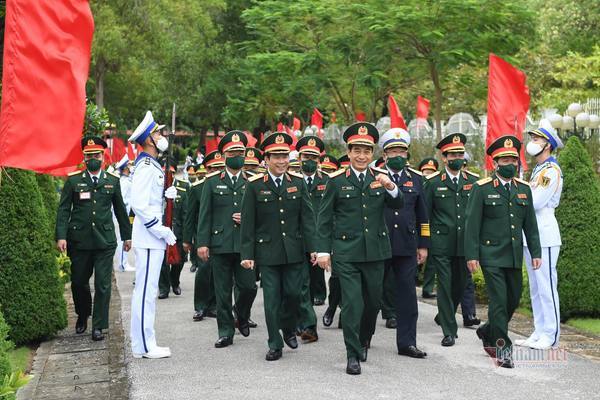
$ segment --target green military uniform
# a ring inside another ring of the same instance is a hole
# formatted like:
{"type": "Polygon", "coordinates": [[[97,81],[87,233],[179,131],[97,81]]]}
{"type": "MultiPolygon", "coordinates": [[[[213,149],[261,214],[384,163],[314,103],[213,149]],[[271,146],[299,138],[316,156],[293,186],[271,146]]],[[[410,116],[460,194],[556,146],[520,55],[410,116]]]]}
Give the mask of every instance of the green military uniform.
{"type": "MultiPolygon", "coordinates": [[[[388,174],[385,170],[369,168],[362,173],[350,168],[330,175],[318,215],[317,233],[318,237],[317,244],[318,252],[333,254],[333,269],[339,278],[343,300],[342,307],[343,330],[348,360],[358,360],[365,353],[375,329],[375,325],[381,302],[384,267],[384,261],[391,257],[391,249],[387,227],[384,218],[384,205],[397,209],[402,207],[403,198],[397,186],[394,190],[395,198],[375,179],[376,173],[388,174]]],[[[379,136],[377,129],[369,123],[359,123],[350,126],[344,133],[344,140],[350,145],[374,146],[379,136]]]]}
{"type": "MultiPolygon", "coordinates": [[[[242,260],[253,260],[261,269],[261,280],[263,288],[265,316],[269,337],[267,359],[271,361],[280,358],[283,342],[279,330],[281,329],[288,345],[292,342],[288,340],[293,335],[297,325],[295,319],[296,312],[289,313],[287,318],[282,318],[282,302],[284,298],[289,308],[293,310],[299,308],[305,265],[305,250],[314,248],[312,241],[314,237],[315,218],[310,197],[300,174],[286,173],[277,177],[267,174],[258,174],[249,179],[242,205],[242,217],[241,256],[242,260]],[[305,245],[299,245],[304,241],[305,245]]],[[[292,138],[284,133],[274,133],[263,141],[262,148],[265,153],[288,153],[292,138]]]]}
{"type": "MultiPolygon", "coordinates": [[[[244,156],[238,156],[241,162],[238,168],[226,167],[226,171],[207,175],[201,197],[197,241],[198,247],[209,247],[211,264],[214,281],[217,306],[218,337],[232,339],[234,335],[234,320],[232,312],[232,285],[236,286],[238,295],[235,307],[240,331],[245,337],[249,334],[247,330],[251,307],[256,293],[255,276],[253,271],[245,269],[240,265],[240,226],[232,220],[232,214],[241,212],[242,198],[246,189],[246,175],[241,170],[243,163],[244,156]]],[[[218,144],[220,153],[231,151],[245,150],[247,139],[243,132],[233,131],[225,135],[218,144]]]]}
{"type": "MultiPolygon", "coordinates": [[[[426,262],[423,266],[423,275],[422,296],[425,298],[430,298],[435,296],[433,293],[435,282],[435,271],[434,266],[430,263],[426,262]]],[[[419,164],[419,169],[425,178],[428,174],[437,172],[439,165],[438,161],[434,158],[430,157],[422,160],[419,164]]]]}
{"type": "Polygon", "coordinates": [[[173,184],[177,190],[177,196],[173,202],[173,207],[172,230],[177,239],[176,245],[181,256],[181,263],[168,265],[165,255],[159,279],[159,297],[168,297],[171,287],[176,295],[181,295],[180,282],[180,277],[187,255],[183,249],[183,228],[185,219],[185,215],[187,211],[186,204],[187,192],[190,187],[190,183],[176,178],[173,184]]]}
{"type": "MultiPolygon", "coordinates": [[[[492,350],[498,359],[510,359],[512,343],[508,335],[508,324],[520,301],[522,288],[523,232],[525,235],[532,258],[541,258],[541,250],[537,223],[531,190],[527,182],[516,178],[501,178],[497,172],[489,177],[478,181],[473,188],[466,215],[465,242],[465,256],[467,260],[478,260],[482,268],[489,298],[488,321],[477,330],[478,335],[483,341],[485,347],[492,350]],[[507,189],[502,180],[509,183],[507,189]]],[[[508,156],[518,158],[520,143],[516,137],[504,136],[495,141],[486,152],[495,159],[508,156]]],[[[502,366],[510,366],[511,362],[502,366]]]]}
{"type": "MultiPolygon", "coordinates": [[[[94,329],[106,329],[110,326],[108,318],[111,289],[111,276],[114,253],[117,243],[112,215],[113,209],[118,222],[121,239],[126,241],[131,239],[131,226],[122,197],[118,176],[101,170],[96,178],[87,170],[71,173],[64,184],[58,208],[56,224],[56,240],[67,240],[67,252],[71,260],[71,288],[76,312],[79,318],[86,321],[90,314],[93,314],[92,325],[94,329]],[[94,272],[94,291],[93,312],[89,281],[94,272]]],[[[82,145],[84,153],[102,152],[106,145],[100,138],[84,138],[82,145]]]]}

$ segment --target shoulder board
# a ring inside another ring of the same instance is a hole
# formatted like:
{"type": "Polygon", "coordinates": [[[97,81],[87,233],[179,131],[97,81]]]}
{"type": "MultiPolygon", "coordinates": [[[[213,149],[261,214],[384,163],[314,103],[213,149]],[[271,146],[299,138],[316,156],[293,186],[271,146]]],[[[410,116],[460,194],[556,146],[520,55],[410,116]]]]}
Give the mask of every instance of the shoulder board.
{"type": "Polygon", "coordinates": [[[324,171],[318,171],[323,175],[321,176],[331,177],[331,174],[333,173],[329,173],[324,171]]]}
{"type": "Polygon", "coordinates": [[[186,188],[180,187],[176,187],[177,190],[181,191],[186,192],[186,188]]]}
{"type": "Polygon", "coordinates": [[[327,175],[331,178],[333,178],[339,176],[345,173],[347,171],[344,169],[339,169],[338,171],[332,172],[327,175]]]}
{"type": "Polygon", "coordinates": [[[262,173],[258,173],[248,178],[249,183],[250,182],[253,182],[258,180],[264,177],[264,174],[262,173]]]}
{"type": "Polygon", "coordinates": [[[414,173],[420,176],[424,175],[419,170],[409,167],[408,166],[408,170],[409,170],[414,173]]]}
{"type": "Polygon", "coordinates": [[[247,175],[247,178],[249,178],[255,175],[257,173],[249,170],[246,171],[243,172],[247,175]]]}
{"type": "Polygon", "coordinates": [[[491,177],[489,177],[481,179],[476,182],[479,186],[481,186],[490,182],[493,180],[491,177]]]}
{"type": "Polygon", "coordinates": [[[292,171],[287,171],[288,174],[297,178],[298,178],[302,179],[303,177],[304,176],[300,173],[299,173],[292,171]]]}
{"type": "Polygon", "coordinates": [[[428,180],[432,180],[431,179],[437,176],[442,172],[440,171],[436,171],[436,172],[426,176],[424,177],[428,180]]]}
{"type": "Polygon", "coordinates": [[[193,187],[201,184],[205,181],[205,178],[200,179],[202,180],[198,180],[190,185],[193,187]]]}
{"type": "Polygon", "coordinates": [[[113,176],[117,178],[120,178],[120,176],[116,173],[112,171],[104,171],[108,174],[113,176]]]}
{"type": "Polygon", "coordinates": [[[527,186],[530,186],[530,184],[526,181],[519,178],[514,178],[515,181],[527,186]]]}
{"type": "Polygon", "coordinates": [[[464,170],[462,170],[466,173],[477,178],[481,177],[477,174],[473,172],[466,169],[464,170]]]}
{"type": "Polygon", "coordinates": [[[215,176],[221,174],[221,171],[215,171],[210,173],[204,176],[206,177],[203,179],[207,179],[213,176],[215,176]]]}
{"type": "Polygon", "coordinates": [[[80,171],[76,171],[69,173],[68,172],[68,176],[73,176],[83,173],[83,170],[78,170],[80,171]]]}
{"type": "Polygon", "coordinates": [[[371,167],[371,169],[372,171],[384,174],[388,175],[387,174],[389,173],[388,170],[380,168],[375,167],[371,167]]]}

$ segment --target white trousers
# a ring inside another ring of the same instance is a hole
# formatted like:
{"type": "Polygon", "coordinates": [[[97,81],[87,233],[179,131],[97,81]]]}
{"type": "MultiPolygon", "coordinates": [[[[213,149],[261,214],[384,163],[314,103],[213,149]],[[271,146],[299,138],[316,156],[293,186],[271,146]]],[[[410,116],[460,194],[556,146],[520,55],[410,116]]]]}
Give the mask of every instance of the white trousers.
{"type": "Polygon", "coordinates": [[[524,248],[524,255],[528,272],[531,301],[534,319],[535,330],[532,336],[539,338],[545,337],[554,346],[558,346],[560,333],[560,313],[559,300],[557,288],[557,272],[556,265],[560,250],[560,246],[555,246],[551,247],[542,247],[542,266],[537,270],[533,270],[531,256],[527,247],[524,248]]]}
{"type": "Polygon", "coordinates": [[[156,249],[134,248],[135,253],[136,275],[135,286],[132,297],[131,312],[131,338],[132,352],[141,354],[153,351],[157,347],[154,327],[156,299],[157,299],[159,278],[165,250],[156,249]]]}

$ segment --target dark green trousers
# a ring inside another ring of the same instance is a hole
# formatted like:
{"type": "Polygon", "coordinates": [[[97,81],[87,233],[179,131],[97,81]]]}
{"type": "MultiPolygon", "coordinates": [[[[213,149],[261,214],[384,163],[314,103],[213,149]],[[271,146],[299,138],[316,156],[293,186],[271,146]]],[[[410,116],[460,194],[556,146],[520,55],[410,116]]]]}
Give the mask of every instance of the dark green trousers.
{"type": "Polygon", "coordinates": [[[302,287],[305,275],[305,262],[300,263],[266,266],[261,264],[261,280],[263,289],[265,317],[268,333],[268,345],[269,349],[278,350],[283,348],[283,342],[280,330],[284,332],[294,332],[297,326],[297,317],[302,295],[302,287]],[[282,307],[285,299],[286,312],[282,314],[282,307]]]}
{"type": "Polygon", "coordinates": [[[422,289],[423,293],[427,293],[432,294],[434,290],[436,273],[434,264],[430,263],[431,262],[426,262],[423,267],[424,268],[423,275],[423,284],[422,289]]]}
{"type": "Polygon", "coordinates": [[[499,352],[510,352],[512,349],[512,342],[508,335],[508,325],[514,313],[520,302],[522,290],[522,269],[489,267],[482,266],[482,270],[484,277],[489,300],[488,317],[488,321],[481,326],[486,341],[496,347],[497,354],[502,354],[499,352]]]}
{"type": "Polygon", "coordinates": [[[232,311],[232,295],[233,285],[235,285],[238,295],[236,302],[236,310],[238,318],[242,320],[248,320],[250,313],[250,309],[256,293],[255,275],[253,270],[245,269],[240,265],[240,257],[239,253],[231,253],[227,254],[211,254],[210,256],[215,289],[215,293],[217,308],[218,337],[226,336],[233,337],[235,332],[234,319],[232,311]]]}
{"type": "Polygon", "coordinates": [[[195,273],[194,288],[194,311],[199,312],[206,310],[216,310],[216,303],[214,283],[210,261],[205,263],[198,259],[197,269],[195,273]]]}
{"type": "Polygon", "coordinates": [[[310,291],[309,295],[312,303],[316,299],[324,301],[326,298],[327,294],[325,278],[325,272],[321,267],[315,266],[310,265],[309,271],[310,285],[310,291]]]}
{"type": "Polygon", "coordinates": [[[428,264],[432,264],[437,274],[438,283],[437,298],[438,314],[435,321],[442,327],[443,335],[446,336],[450,335],[456,337],[458,328],[455,315],[463,295],[467,280],[468,272],[465,257],[452,257],[433,255],[428,258],[428,264]]]}
{"type": "Polygon", "coordinates": [[[112,248],[95,250],[82,250],[71,248],[68,249],[68,254],[71,260],[71,287],[74,304],[77,315],[86,318],[92,314],[92,325],[93,329],[109,329],[109,308],[111,292],[111,283],[113,259],[116,247],[112,248]],[[94,273],[94,287],[93,312],[92,311],[92,301],[89,280],[94,273]]]}
{"type": "Polygon", "coordinates": [[[343,262],[334,260],[334,268],[339,279],[343,301],[341,307],[341,317],[343,321],[342,329],[348,357],[359,357],[363,345],[370,340],[375,331],[377,316],[380,310],[383,287],[384,261],[364,262],[343,262]]]}
{"type": "Polygon", "coordinates": [[[316,329],[317,320],[312,301],[311,293],[310,291],[311,269],[314,268],[310,262],[310,255],[307,255],[306,264],[302,271],[302,281],[301,298],[299,307],[294,308],[290,306],[288,301],[284,296],[282,308],[282,320],[290,320],[292,317],[286,314],[296,311],[296,315],[295,318],[297,322],[297,327],[301,329],[310,328],[316,329]]]}
{"type": "Polygon", "coordinates": [[[391,263],[386,263],[384,269],[382,304],[381,308],[382,314],[382,318],[385,319],[396,318],[396,308],[395,304],[396,288],[393,266],[391,263]]]}
{"type": "Polygon", "coordinates": [[[161,269],[159,280],[159,294],[168,294],[171,288],[177,288],[180,284],[180,276],[184,265],[184,261],[187,257],[183,250],[182,242],[177,241],[176,245],[179,249],[182,261],[180,264],[167,264],[166,255],[163,259],[163,263],[161,269]]]}

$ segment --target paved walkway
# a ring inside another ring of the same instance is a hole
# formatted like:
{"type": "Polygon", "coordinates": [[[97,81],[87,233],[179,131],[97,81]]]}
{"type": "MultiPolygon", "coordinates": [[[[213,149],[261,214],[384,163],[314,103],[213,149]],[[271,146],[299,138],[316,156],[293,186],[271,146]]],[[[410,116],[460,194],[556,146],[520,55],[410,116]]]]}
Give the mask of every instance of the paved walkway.
{"type": "MultiPolygon", "coordinates": [[[[217,337],[215,319],[193,322],[193,277],[187,265],[182,274],[182,296],[171,295],[167,300],[158,300],[157,317],[157,336],[159,345],[171,347],[173,358],[160,360],[140,360],[131,358],[128,340],[129,324],[125,322],[126,359],[131,386],[130,397],[134,399],[285,399],[396,399],[400,398],[445,399],[451,398],[480,399],[584,399],[597,398],[600,391],[600,364],[571,353],[560,353],[561,360],[542,362],[536,361],[519,363],[514,370],[495,368],[483,351],[474,331],[460,328],[456,347],[446,348],[440,347],[441,331],[432,321],[437,309],[431,304],[419,303],[418,341],[420,346],[430,354],[427,360],[416,360],[398,356],[395,347],[395,331],[387,329],[379,322],[367,363],[363,363],[363,375],[351,376],[345,374],[345,353],[341,330],[319,326],[320,342],[301,346],[296,350],[284,349],[283,358],[275,363],[263,360],[267,349],[262,296],[260,290],[254,306],[252,317],[259,325],[247,339],[236,334],[233,346],[217,350],[213,345],[217,337]]],[[[129,321],[133,273],[118,273],[117,278],[121,297],[122,321],[129,321]]],[[[316,307],[319,321],[326,307],[316,307]]],[[[523,357],[532,355],[524,352],[523,357]]]]}

